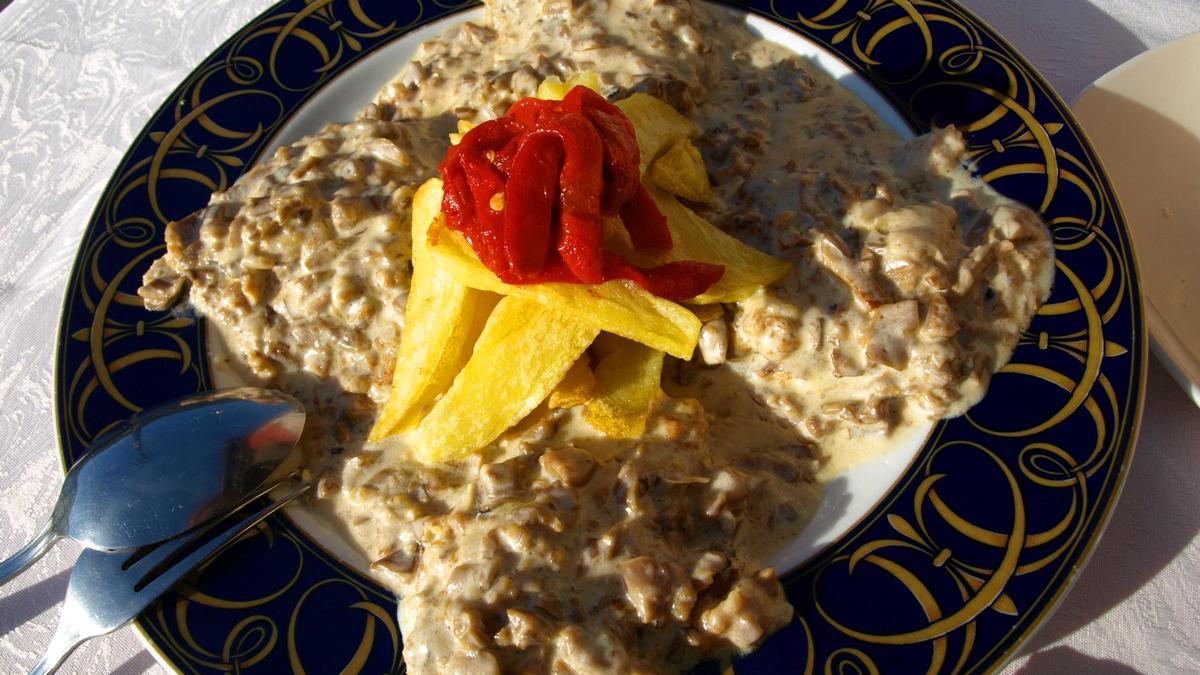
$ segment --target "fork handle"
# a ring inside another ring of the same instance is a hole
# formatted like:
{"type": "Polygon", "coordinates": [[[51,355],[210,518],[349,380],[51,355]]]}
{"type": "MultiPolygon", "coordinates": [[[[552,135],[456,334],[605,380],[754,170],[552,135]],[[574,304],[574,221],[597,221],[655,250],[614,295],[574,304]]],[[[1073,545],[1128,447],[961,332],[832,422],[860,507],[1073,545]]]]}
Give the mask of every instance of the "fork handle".
{"type": "Polygon", "coordinates": [[[20,573],[43,555],[60,536],[53,529],[50,523],[47,523],[34,539],[15,552],[8,558],[0,562],[0,585],[2,585],[20,573]]]}
{"type": "Polygon", "coordinates": [[[79,635],[64,627],[64,622],[60,618],[60,626],[48,646],[42,659],[31,668],[28,675],[47,675],[56,671],[75,648],[88,638],[79,635]]]}

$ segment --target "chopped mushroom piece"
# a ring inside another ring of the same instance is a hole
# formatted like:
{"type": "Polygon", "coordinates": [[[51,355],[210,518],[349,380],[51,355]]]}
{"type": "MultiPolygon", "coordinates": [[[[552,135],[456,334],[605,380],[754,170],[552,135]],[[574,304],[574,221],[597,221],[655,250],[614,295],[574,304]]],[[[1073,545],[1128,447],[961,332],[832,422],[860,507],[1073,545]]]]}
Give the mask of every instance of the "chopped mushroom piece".
{"type": "Polygon", "coordinates": [[[873,308],[891,301],[890,297],[879,285],[873,277],[864,271],[857,260],[852,257],[846,244],[837,235],[827,232],[821,232],[816,238],[817,261],[826,269],[850,288],[857,300],[867,307],[873,308]]]}
{"type": "Polygon", "coordinates": [[[641,556],[625,561],[617,566],[624,584],[627,601],[635,611],[640,622],[646,624],[654,623],[659,620],[679,571],[677,566],[672,563],[660,563],[648,556],[641,556]]]}
{"type": "Polygon", "coordinates": [[[942,293],[932,298],[926,311],[926,317],[921,326],[920,332],[923,337],[932,339],[953,337],[959,332],[960,326],[950,305],[942,293]]]}
{"type": "Polygon", "coordinates": [[[792,606],[776,601],[782,591],[775,580],[773,571],[766,569],[755,576],[740,578],[717,605],[703,612],[700,625],[707,634],[727,641],[742,651],[750,650],[766,635],[778,629],[789,621],[792,615],[792,606]]]}
{"type": "Polygon", "coordinates": [[[879,306],[873,310],[871,327],[872,331],[871,338],[867,351],[868,360],[873,363],[883,364],[896,369],[902,369],[906,366],[911,342],[919,324],[919,309],[917,301],[909,300],[903,302],[879,306]]]}
{"type": "Polygon", "coordinates": [[[728,326],[723,319],[718,318],[707,322],[702,326],[698,344],[703,361],[709,365],[718,365],[725,362],[728,349],[728,326]]]}
{"type": "Polygon", "coordinates": [[[541,455],[539,463],[544,473],[550,478],[570,486],[577,486],[587,482],[595,468],[597,462],[584,450],[573,447],[565,447],[559,449],[551,450],[541,455]]]}

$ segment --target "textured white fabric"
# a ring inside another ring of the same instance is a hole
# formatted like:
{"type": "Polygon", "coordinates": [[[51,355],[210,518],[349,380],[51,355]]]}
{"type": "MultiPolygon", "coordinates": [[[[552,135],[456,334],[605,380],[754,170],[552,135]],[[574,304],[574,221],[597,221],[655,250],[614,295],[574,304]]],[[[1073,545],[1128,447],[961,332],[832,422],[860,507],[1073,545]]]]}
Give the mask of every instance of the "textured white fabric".
{"type": "MultiPolygon", "coordinates": [[[[0,12],[0,415],[0,556],[10,553],[31,537],[48,513],[60,481],[51,413],[53,356],[59,306],[80,233],[102,189],[131,140],[157,106],[206,54],[274,0],[18,0],[0,12]]],[[[1200,413],[1155,363],[1151,368],[1142,437],[1120,508],[1078,585],[1006,672],[1081,672],[1100,673],[1200,671],[1200,605],[1193,585],[1200,576],[1200,483],[1195,478],[1195,448],[1200,447],[1200,413]]],[[[995,26],[1034,62],[1068,101],[1103,72],[1149,47],[1200,28],[1200,2],[1185,0],[966,0],[966,4],[995,26]]],[[[76,546],[62,542],[42,562],[0,591],[0,673],[23,672],[37,659],[52,634],[76,546]]],[[[109,672],[127,674],[161,671],[128,628],[87,644],[68,660],[63,672],[109,672]]]]}

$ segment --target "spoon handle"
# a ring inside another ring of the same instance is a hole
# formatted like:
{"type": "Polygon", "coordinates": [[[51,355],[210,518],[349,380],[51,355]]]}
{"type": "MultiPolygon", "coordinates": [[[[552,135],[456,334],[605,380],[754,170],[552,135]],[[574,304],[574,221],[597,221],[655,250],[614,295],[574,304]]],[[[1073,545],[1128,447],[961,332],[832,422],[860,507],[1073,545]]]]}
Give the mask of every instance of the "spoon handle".
{"type": "Polygon", "coordinates": [[[0,562],[0,585],[2,585],[20,573],[44,554],[59,537],[48,522],[34,539],[6,559],[0,562]]]}

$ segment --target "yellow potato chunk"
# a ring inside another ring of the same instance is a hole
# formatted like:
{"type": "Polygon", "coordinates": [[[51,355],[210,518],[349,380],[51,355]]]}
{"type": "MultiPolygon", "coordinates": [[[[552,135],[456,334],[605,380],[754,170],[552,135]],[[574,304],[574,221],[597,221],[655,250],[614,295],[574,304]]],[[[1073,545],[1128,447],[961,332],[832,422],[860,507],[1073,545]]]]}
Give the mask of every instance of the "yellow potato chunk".
{"type": "Polygon", "coordinates": [[[597,74],[593,71],[584,71],[573,75],[565,82],[556,76],[549,76],[539,84],[536,93],[536,98],[550,100],[562,100],[568,92],[576,86],[581,85],[600,93],[600,86],[597,74]]]}
{"type": "Polygon", "coordinates": [[[646,186],[666,219],[672,236],[673,246],[669,253],[669,259],[676,260],[688,259],[723,265],[725,269],[723,276],[706,292],[688,301],[693,304],[708,304],[743,300],[754,294],[759,288],[778,281],[790,272],[790,264],[775,258],[746,244],[722,231],[681,203],[673,196],[653,186],[646,186]]]}
{"type": "Polygon", "coordinates": [[[644,432],[648,418],[659,393],[664,354],[640,344],[623,339],[618,346],[601,358],[596,368],[596,395],[584,408],[584,418],[592,427],[610,437],[624,439],[639,438],[644,432]]]}
{"type": "Polygon", "coordinates": [[[480,290],[537,301],[598,330],[605,330],[683,359],[690,358],[698,338],[700,323],[693,313],[680,305],[655,296],[631,281],[616,280],[597,285],[562,283],[545,283],[526,285],[506,285],[481,263],[461,235],[447,228],[440,214],[441,180],[431,178],[422,188],[430,185],[430,195],[437,194],[437,199],[413,203],[414,224],[418,219],[432,223],[428,232],[429,249],[438,267],[464,285],[480,290]]]}
{"type": "MultiPolygon", "coordinates": [[[[413,273],[406,308],[406,321],[393,374],[392,390],[369,435],[369,440],[375,441],[404,431],[414,426],[442,393],[448,389],[455,375],[467,361],[472,347],[497,299],[495,295],[464,286],[438,268],[431,257],[427,244],[428,221],[413,217],[413,273]]],[[[414,215],[419,208],[428,209],[434,191],[423,186],[414,196],[414,215]]],[[[440,191],[432,205],[440,209],[440,191]]]]}
{"type": "Polygon", "coordinates": [[[477,125],[465,120],[458,120],[457,125],[457,132],[448,134],[451,145],[458,145],[466,134],[477,125]]]}
{"type": "Polygon", "coordinates": [[[699,151],[689,139],[679,139],[663,154],[652,162],[646,176],[660,188],[690,201],[706,203],[712,200],[713,194],[704,163],[699,151]]]}
{"type": "Polygon", "coordinates": [[[660,264],[669,260],[696,260],[725,266],[725,272],[721,279],[705,293],[688,302],[698,305],[743,300],[762,287],[782,279],[791,268],[788,264],[741,242],[712,225],[677,200],[674,195],[701,202],[711,200],[712,192],[702,157],[689,139],[699,134],[696,126],[664,101],[649,95],[639,93],[616,103],[630,119],[635,129],[647,188],[667,220],[674,244],[665,258],[646,255],[621,246],[621,242],[614,239],[619,251],[637,264],[646,265],[660,264]]]}
{"type": "Polygon", "coordinates": [[[640,172],[644,175],[651,163],[675,144],[678,140],[692,138],[699,134],[698,128],[688,119],[662,100],[647,94],[638,93],[615,103],[630,119],[635,128],[641,163],[640,172]]]}
{"type": "Polygon", "coordinates": [[[412,446],[422,461],[441,462],[460,459],[484,447],[520,421],[546,398],[598,334],[597,329],[550,305],[523,297],[507,296],[497,304],[475,345],[473,354],[448,389],[421,422],[412,440],[412,446]]]}
{"type": "Polygon", "coordinates": [[[594,397],[597,383],[590,367],[589,360],[585,354],[573,364],[551,394],[548,400],[548,407],[552,409],[568,408],[584,404],[594,397]]]}

